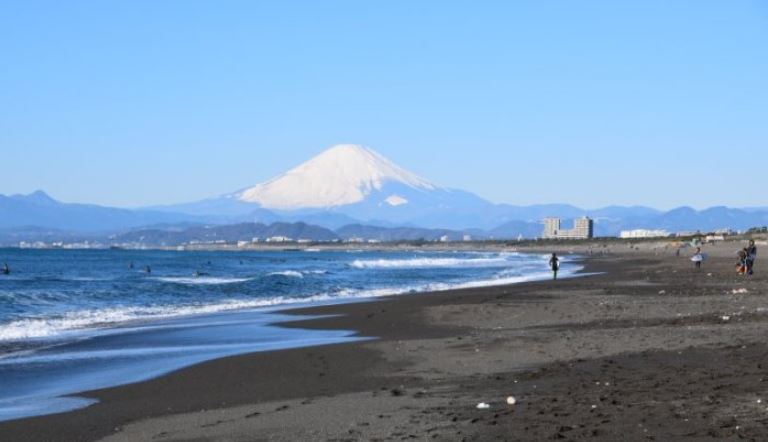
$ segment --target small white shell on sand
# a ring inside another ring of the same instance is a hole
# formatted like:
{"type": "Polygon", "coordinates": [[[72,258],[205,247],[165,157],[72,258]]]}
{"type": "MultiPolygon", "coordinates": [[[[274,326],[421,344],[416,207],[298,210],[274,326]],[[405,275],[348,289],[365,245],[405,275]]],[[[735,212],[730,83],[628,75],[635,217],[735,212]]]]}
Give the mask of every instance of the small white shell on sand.
{"type": "Polygon", "coordinates": [[[508,405],[515,405],[516,403],[516,398],[512,396],[508,396],[510,397],[507,397],[506,401],[508,405]]]}
{"type": "Polygon", "coordinates": [[[724,321],[728,321],[730,320],[730,316],[725,315],[720,318],[724,321]]]}
{"type": "Polygon", "coordinates": [[[477,404],[476,408],[479,409],[489,409],[490,407],[490,405],[486,403],[482,402],[478,404],[477,404]]]}

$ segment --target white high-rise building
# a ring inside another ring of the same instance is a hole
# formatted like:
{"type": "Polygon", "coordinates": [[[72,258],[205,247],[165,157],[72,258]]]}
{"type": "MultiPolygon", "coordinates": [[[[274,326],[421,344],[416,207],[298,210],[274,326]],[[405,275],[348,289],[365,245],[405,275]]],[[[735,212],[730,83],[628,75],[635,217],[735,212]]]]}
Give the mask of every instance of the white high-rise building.
{"type": "Polygon", "coordinates": [[[588,239],[593,238],[594,233],[593,220],[585,216],[574,220],[574,227],[570,229],[561,229],[561,222],[560,218],[544,218],[544,231],[541,238],[548,239],[588,239]]]}

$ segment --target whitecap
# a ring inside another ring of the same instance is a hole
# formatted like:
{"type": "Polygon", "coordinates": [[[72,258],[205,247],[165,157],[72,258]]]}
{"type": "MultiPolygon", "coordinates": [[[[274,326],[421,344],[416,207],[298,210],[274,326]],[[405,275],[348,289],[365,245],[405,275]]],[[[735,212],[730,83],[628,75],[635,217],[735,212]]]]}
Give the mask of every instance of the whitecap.
{"type": "Polygon", "coordinates": [[[492,258],[425,258],[401,259],[354,260],[349,266],[360,269],[374,269],[379,268],[383,269],[390,268],[424,268],[447,267],[465,267],[469,266],[478,267],[489,267],[510,265],[510,262],[504,257],[496,257],[492,258]]]}
{"type": "Polygon", "coordinates": [[[282,271],[269,273],[268,276],[281,276],[286,277],[303,278],[303,274],[302,273],[297,271],[290,270],[288,271],[282,271]]]}
{"type": "Polygon", "coordinates": [[[158,277],[153,279],[163,282],[190,285],[210,285],[229,284],[247,282],[250,278],[215,277],[202,276],[196,277],[192,277],[158,277]]]}

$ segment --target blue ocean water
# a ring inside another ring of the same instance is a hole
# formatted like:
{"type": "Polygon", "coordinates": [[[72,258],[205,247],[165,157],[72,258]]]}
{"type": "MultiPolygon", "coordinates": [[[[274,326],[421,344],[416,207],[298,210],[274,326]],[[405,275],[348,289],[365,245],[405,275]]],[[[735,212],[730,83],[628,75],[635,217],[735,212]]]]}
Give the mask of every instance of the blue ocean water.
{"type": "MultiPolygon", "coordinates": [[[[290,329],[272,325],[286,319],[278,311],[288,306],[361,300],[386,295],[510,283],[549,277],[546,255],[488,252],[277,251],[271,252],[196,252],[100,250],[36,250],[0,249],[0,263],[7,262],[13,273],[0,276],[0,420],[63,411],[91,404],[91,400],[67,396],[78,392],[145,380],[188,365],[219,357],[261,351],[366,339],[347,330],[325,331],[290,329]]],[[[565,259],[561,271],[566,275],[578,267],[565,259]]]]}

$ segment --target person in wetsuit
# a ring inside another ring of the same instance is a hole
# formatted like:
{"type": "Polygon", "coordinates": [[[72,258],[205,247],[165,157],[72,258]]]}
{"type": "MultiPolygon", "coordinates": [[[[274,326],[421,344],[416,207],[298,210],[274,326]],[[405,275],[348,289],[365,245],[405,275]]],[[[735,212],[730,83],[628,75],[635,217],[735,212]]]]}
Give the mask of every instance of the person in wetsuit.
{"type": "Polygon", "coordinates": [[[559,259],[556,254],[557,253],[552,253],[552,255],[549,261],[549,264],[551,269],[553,273],[553,279],[555,280],[557,279],[557,275],[559,268],[559,259]]]}
{"type": "Polygon", "coordinates": [[[746,269],[746,275],[753,275],[753,270],[754,262],[757,256],[757,249],[754,240],[750,240],[746,249],[746,257],[745,261],[746,269]]]}

